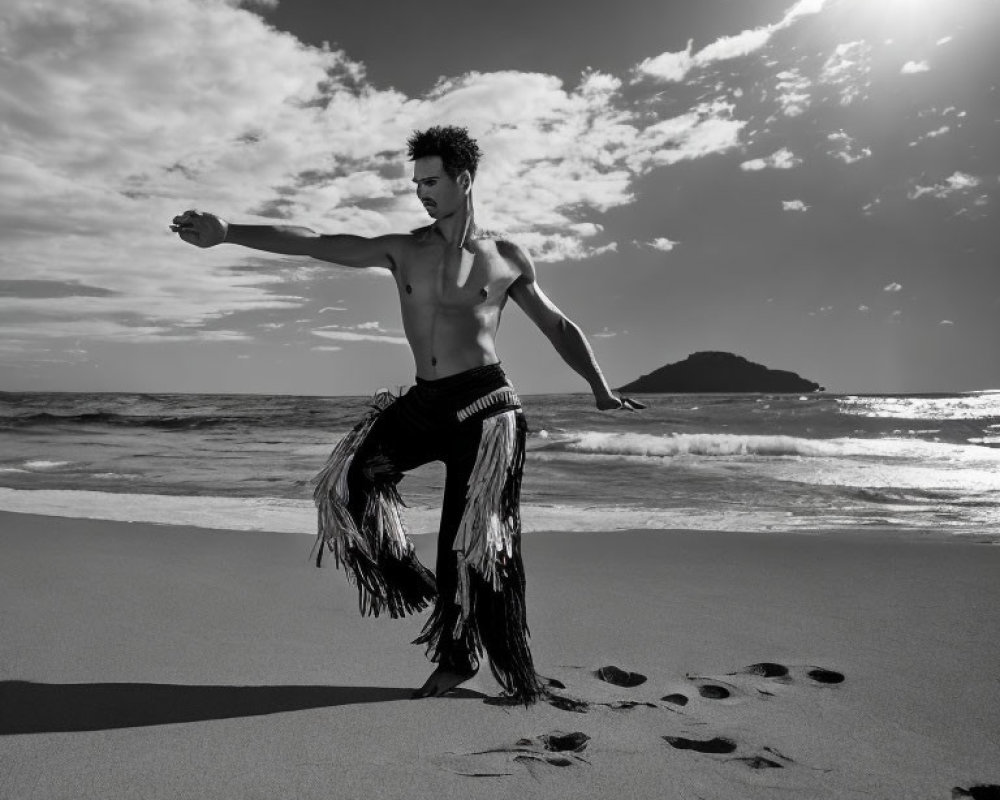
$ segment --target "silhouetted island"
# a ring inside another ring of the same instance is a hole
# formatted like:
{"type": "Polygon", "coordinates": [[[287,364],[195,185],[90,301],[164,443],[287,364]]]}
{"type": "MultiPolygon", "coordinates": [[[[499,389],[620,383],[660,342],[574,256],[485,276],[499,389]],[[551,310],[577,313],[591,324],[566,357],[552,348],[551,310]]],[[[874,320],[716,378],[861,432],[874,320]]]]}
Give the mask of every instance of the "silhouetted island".
{"type": "Polygon", "coordinates": [[[825,391],[824,387],[789,371],[771,369],[731,353],[715,351],[695,352],[682,361],[666,365],[618,389],[623,392],[670,393],[746,392],[802,392],[825,391]]]}

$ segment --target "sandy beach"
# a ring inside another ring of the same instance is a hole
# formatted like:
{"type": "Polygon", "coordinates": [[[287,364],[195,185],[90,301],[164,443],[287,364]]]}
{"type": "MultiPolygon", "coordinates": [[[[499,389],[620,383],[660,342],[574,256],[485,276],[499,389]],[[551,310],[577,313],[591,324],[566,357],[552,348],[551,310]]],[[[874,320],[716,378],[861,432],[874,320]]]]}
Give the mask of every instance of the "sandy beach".
{"type": "MultiPolygon", "coordinates": [[[[485,703],[500,691],[486,669],[450,698],[409,700],[432,668],[412,641],[423,619],[361,619],[354,590],[332,566],[317,570],[309,563],[310,538],[299,534],[238,532],[0,513],[0,798],[383,798],[567,797],[706,798],[936,798],[997,796],[973,787],[1000,783],[1000,580],[1000,548],[986,542],[944,540],[936,535],[833,532],[810,534],[661,531],[529,534],[524,541],[533,649],[539,671],[564,684],[555,701],[526,708],[485,703]],[[596,674],[607,665],[646,676],[636,687],[616,686],[596,674]]],[[[435,538],[415,537],[421,558],[431,563],[435,538]]]]}

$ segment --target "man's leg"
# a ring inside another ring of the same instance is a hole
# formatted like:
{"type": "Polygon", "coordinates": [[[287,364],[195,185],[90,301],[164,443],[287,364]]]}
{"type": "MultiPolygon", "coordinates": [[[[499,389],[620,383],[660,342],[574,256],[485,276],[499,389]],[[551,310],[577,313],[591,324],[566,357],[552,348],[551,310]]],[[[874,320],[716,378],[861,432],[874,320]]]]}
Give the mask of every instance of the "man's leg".
{"type": "Polygon", "coordinates": [[[424,609],[436,594],[434,576],[420,563],[401,524],[401,502],[395,486],[405,472],[431,460],[423,436],[401,423],[396,404],[406,400],[400,399],[382,410],[369,424],[357,429],[355,439],[342,455],[340,467],[324,477],[325,492],[317,493],[323,542],[328,544],[351,581],[358,586],[360,608],[363,615],[379,616],[385,610],[393,619],[424,609]]]}
{"type": "Polygon", "coordinates": [[[447,475],[437,553],[437,573],[438,597],[432,615],[416,643],[427,644],[429,657],[440,665],[417,695],[424,696],[442,693],[472,676],[478,670],[480,649],[485,649],[495,678],[509,694],[527,703],[536,700],[543,692],[529,649],[525,602],[525,580],[520,547],[519,498],[526,426],[522,413],[515,416],[516,432],[514,446],[510,451],[484,445],[483,421],[469,421],[461,426],[460,433],[453,438],[446,463],[447,475]],[[468,617],[463,620],[462,607],[456,597],[459,587],[459,555],[454,549],[455,538],[472,503],[485,501],[496,507],[490,509],[505,518],[513,529],[511,553],[499,557],[495,566],[499,586],[495,587],[474,570],[469,571],[470,608],[468,617]],[[476,491],[472,483],[482,478],[489,471],[499,482],[476,491]],[[498,469],[484,470],[483,460],[502,453],[505,463],[494,464],[498,469]]]}
{"type": "Polygon", "coordinates": [[[468,480],[475,462],[476,449],[474,445],[462,452],[461,457],[452,457],[446,464],[446,479],[438,541],[435,576],[437,581],[438,594],[434,609],[421,634],[413,643],[426,645],[429,659],[439,665],[422,687],[414,693],[414,697],[439,696],[473,677],[478,671],[480,642],[476,636],[475,626],[467,626],[462,636],[456,637],[454,631],[461,610],[455,599],[457,584],[456,556],[452,545],[462,517],[468,480]]]}

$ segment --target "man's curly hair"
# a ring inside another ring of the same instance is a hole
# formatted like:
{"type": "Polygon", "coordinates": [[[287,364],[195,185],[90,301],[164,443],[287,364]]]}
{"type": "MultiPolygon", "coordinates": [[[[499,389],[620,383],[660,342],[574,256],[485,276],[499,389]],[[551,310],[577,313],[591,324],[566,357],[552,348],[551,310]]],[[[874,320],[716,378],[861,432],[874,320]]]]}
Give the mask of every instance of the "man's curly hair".
{"type": "Polygon", "coordinates": [[[430,156],[438,156],[442,159],[443,169],[454,181],[463,170],[468,170],[471,177],[475,179],[478,164],[482,154],[475,139],[470,137],[466,128],[454,126],[435,126],[423,131],[414,131],[407,141],[409,159],[413,160],[430,156]]]}

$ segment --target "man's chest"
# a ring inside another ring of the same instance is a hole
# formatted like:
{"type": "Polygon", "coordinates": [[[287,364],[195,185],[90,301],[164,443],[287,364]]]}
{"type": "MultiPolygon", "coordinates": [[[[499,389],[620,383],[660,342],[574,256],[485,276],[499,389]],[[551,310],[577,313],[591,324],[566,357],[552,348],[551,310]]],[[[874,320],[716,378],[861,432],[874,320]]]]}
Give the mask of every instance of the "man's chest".
{"type": "Polygon", "coordinates": [[[518,276],[511,265],[497,253],[495,248],[476,246],[472,251],[448,247],[430,247],[417,249],[399,268],[397,275],[403,306],[412,304],[459,308],[472,307],[500,299],[518,276]]]}

